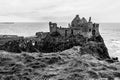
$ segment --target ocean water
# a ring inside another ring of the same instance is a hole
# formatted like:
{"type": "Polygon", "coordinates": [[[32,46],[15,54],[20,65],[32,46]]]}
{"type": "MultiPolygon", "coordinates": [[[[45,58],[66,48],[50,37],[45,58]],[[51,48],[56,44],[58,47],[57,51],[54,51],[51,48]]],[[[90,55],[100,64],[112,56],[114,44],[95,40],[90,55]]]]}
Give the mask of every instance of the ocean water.
{"type": "Polygon", "coordinates": [[[120,61],[120,23],[101,23],[99,28],[100,30],[101,35],[103,38],[108,49],[109,53],[111,57],[118,57],[120,61]]]}
{"type": "MultiPolygon", "coordinates": [[[[108,49],[109,53],[111,57],[118,57],[120,61],[120,23],[100,23],[100,25],[99,29],[100,33],[103,38],[108,49]]],[[[41,23],[22,23],[6,24],[0,23],[0,34],[16,35],[23,36],[34,36],[36,32],[42,31],[45,32],[49,31],[49,27],[48,23],[44,23],[40,22],[41,23]]],[[[68,24],[66,23],[59,23],[58,26],[66,27],[68,24]]]]}

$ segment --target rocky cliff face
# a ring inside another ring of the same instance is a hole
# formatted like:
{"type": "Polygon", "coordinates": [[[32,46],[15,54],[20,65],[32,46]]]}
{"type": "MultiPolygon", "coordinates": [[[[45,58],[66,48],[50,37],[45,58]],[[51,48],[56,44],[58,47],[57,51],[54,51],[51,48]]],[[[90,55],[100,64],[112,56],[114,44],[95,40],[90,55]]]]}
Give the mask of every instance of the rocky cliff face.
{"type": "Polygon", "coordinates": [[[120,79],[120,62],[117,61],[117,59],[111,59],[109,55],[103,39],[101,36],[94,36],[90,39],[86,38],[81,35],[72,35],[68,37],[63,37],[58,33],[55,33],[57,32],[47,35],[47,37],[39,41],[38,39],[30,40],[17,40],[11,41],[1,46],[1,49],[9,52],[1,51],[0,54],[0,80],[80,80],[99,79],[103,79],[101,78],[108,80],[120,79]],[[18,54],[13,54],[15,53],[20,53],[18,54]],[[13,53],[8,53],[11,52],[13,53]]]}
{"type": "Polygon", "coordinates": [[[65,51],[63,50],[69,49],[75,46],[80,46],[81,48],[82,55],[83,54],[87,54],[85,53],[93,55],[98,59],[110,59],[110,57],[108,53],[108,51],[105,45],[103,38],[100,36],[94,36],[88,39],[88,38],[83,37],[83,36],[78,34],[76,35],[72,35],[68,37],[62,37],[59,33],[55,32],[51,34],[49,34],[44,38],[40,41],[39,42],[36,37],[36,40],[29,40],[25,41],[27,40],[18,41],[16,40],[7,42],[7,43],[1,46],[1,49],[5,50],[9,52],[11,52],[20,53],[24,51],[25,52],[46,52],[44,53],[56,52],[65,51]]]}

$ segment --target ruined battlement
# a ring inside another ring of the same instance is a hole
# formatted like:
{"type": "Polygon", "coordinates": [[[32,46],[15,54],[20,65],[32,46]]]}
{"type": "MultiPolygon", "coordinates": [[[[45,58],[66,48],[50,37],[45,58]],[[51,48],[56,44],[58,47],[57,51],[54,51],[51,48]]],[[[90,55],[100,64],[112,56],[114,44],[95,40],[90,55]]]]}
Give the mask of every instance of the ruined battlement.
{"type": "Polygon", "coordinates": [[[46,32],[37,32],[36,35],[37,37],[44,38],[47,34],[51,33],[56,32],[60,33],[61,36],[66,37],[71,36],[69,35],[74,35],[79,34],[87,38],[91,38],[93,36],[99,36],[100,35],[99,30],[99,24],[95,23],[92,22],[91,17],[89,17],[89,21],[88,19],[87,21],[85,17],[80,18],[79,15],[74,16],[76,17],[71,21],[71,24],[70,22],[66,28],[60,26],[60,27],[56,24],[58,23],[49,22],[49,28],[50,32],[44,33],[46,32]]]}
{"type": "Polygon", "coordinates": [[[49,22],[50,33],[55,32],[56,32],[56,31],[60,33],[61,35],[66,37],[67,36],[79,34],[85,36],[83,37],[91,38],[93,36],[99,36],[99,24],[93,23],[91,20],[91,16],[88,21],[83,17],[84,18],[80,18],[79,15],[74,16],[76,17],[71,21],[71,25],[70,23],[69,26],[67,28],[59,27],[58,28],[57,23],[55,23],[49,22]]]}

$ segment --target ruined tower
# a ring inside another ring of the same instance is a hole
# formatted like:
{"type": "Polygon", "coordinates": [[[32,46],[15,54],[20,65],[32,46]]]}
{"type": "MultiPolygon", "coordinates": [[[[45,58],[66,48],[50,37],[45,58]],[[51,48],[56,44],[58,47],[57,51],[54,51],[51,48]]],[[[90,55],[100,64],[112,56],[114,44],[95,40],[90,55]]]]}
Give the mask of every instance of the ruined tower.
{"type": "Polygon", "coordinates": [[[84,16],[81,20],[78,14],[77,16],[76,14],[75,18],[70,22],[72,23],[68,25],[68,28],[59,27],[58,28],[57,23],[55,23],[49,22],[50,33],[57,31],[58,32],[63,36],[67,37],[67,36],[79,34],[84,36],[85,37],[89,38],[93,36],[98,36],[99,34],[99,24],[93,23],[92,24],[91,18],[90,16],[88,22],[85,18],[84,16]]]}
{"type": "Polygon", "coordinates": [[[50,32],[54,32],[57,31],[57,23],[55,23],[49,22],[49,26],[50,32]]]}
{"type": "Polygon", "coordinates": [[[77,16],[72,20],[71,25],[73,27],[79,27],[81,23],[81,19],[80,19],[79,15],[75,15],[77,16]]]}

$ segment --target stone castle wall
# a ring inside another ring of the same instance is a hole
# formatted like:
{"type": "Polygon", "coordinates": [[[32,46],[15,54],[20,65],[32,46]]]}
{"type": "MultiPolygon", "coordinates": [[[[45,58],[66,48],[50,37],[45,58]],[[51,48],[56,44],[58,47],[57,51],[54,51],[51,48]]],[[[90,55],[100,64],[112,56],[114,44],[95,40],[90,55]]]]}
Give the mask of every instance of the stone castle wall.
{"type": "Polygon", "coordinates": [[[58,32],[63,36],[68,36],[72,35],[81,34],[82,33],[81,29],[77,29],[67,28],[57,28],[56,32],[57,31],[58,32]]]}
{"type": "Polygon", "coordinates": [[[95,24],[89,23],[88,24],[78,28],[74,27],[64,28],[56,27],[58,26],[53,24],[51,25],[50,23],[50,31],[51,33],[57,31],[58,32],[63,36],[70,36],[72,33],[73,35],[80,34],[84,36],[84,37],[88,37],[89,38],[94,35],[94,36],[98,36],[99,34],[99,24],[95,24]]]}
{"type": "Polygon", "coordinates": [[[93,31],[95,31],[95,36],[96,36],[100,35],[99,30],[99,24],[95,24],[94,22],[93,27],[93,31]]]}
{"type": "MultiPolygon", "coordinates": [[[[79,16],[80,15],[76,15],[76,16],[71,23],[72,24],[69,24],[68,28],[59,27],[58,28],[57,23],[55,23],[49,22],[49,25],[50,33],[58,31],[56,32],[59,32],[62,36],[66,37],[72,35],[74,35],[79,34],[85,36],[83,37],[91,38],[92,36],[96,36],[100,35],[99,30],[99,24],[93,23],[91,22],[91,18],[90,16],[88,23],[87,20],[83,17],[81,20],[79,16]]],[[[39,36],[43,37],[47,34],[43,33],[39,33],[36,35],[41,35],[39,36]]]]}

